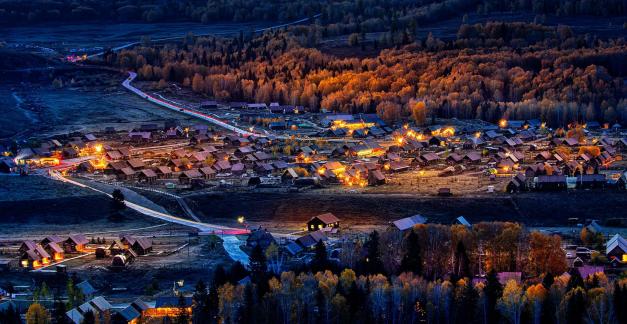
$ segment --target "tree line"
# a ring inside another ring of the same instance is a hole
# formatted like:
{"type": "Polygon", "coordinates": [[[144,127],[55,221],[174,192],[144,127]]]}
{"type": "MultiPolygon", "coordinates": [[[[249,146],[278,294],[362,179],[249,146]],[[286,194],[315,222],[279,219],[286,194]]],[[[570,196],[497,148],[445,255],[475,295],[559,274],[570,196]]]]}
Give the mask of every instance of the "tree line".
{"type": "Polygon", "coordinates": [[[456,16],[464,12],[492,13],[497,12],[529,12],[564,16],[571,15],[618,16],[626,14],[627,4],[622,0],[487,0],[421,0],[417,1],[395,0],[359,0],[355,1],[339,0],[270,0],[264,1],[242,0],[191,0],[185,1],[163,0],[115,0],[109,1],[69,0],[43,1],[5,0],[0,2],[0,21],[11,24],[36,23],[52,21],[118,21],[122,22],[137,21],[152,22],[175,21],[192,21],[206,23],[221,21],[243,22],[252,21],[288,21],[321,14],[319,21],[324,25],[329,25],[330,32],[341,31],[345,34],[357,31],[373,32],[415,26],[456,16]]]}
{"type": "Polygon", "coordinates": [[[457,41],[444,42],[431,36],[407,45],[383,50],[376,57],[358,58],[339,58],[302,45],[308,41],[286,32],[272,32],[256,37],[243,33],[233,39],[195,38],[191,34],[183,44],[172,44],[161,47],[145,46],[107,55],[106,62],[128,69],[137,69],[140,79],[154,82],[157,87],[166,87],[169,81],[190,87],[197,93],[225,101],[278,102],[285,104],[301,105],[315,112],[321,109],[346,113],[376,113],[388,121],[425,116],[448,118],[477,118],[493,122],[503,118],[521,119],[540,118],[552,126],[563,126],[572,122],[596,121],[610,123],[627,121],[627,103],[624,97],[626,87],[623,79],[627,60],[624,39],[605,41],[582,35],[574,35],[568,27],[547,27],[534,24],[508,23],[488,23],[480,25],[461,25],[457,41]],[[415,112],[416,106],[425,109],[425,113],[415,112]]]}
{"type": "Polygon", "coordinates": [[[203,281],[198,283],[194,297],[193,323],[202,323],[425,323],[587,323],[591,322],[622,323],[627,315],[622,307],[627,297],[627,281],[623,277],[611,282],[602,272],[583,278],[576,269],[564,274],[566,267],[559,237],[546,235],[536,232],[526,233],[520,225],[511,223],[480,223],[470,230],[463,226],[419,225],[403,234],[397,231],[373,232],[361,244],[352,242],[361,247],[342,245],[342,257],[331,259],[323,242],[318,242],[312,260],[305,268],[286,270],[277,269],[270,252],[266,253],[258,246],[252,250],[249,272],[236,264],[228,271],[219,265],[208,288],[203,281]],[[485,244],[481,254],[494,259],[484,261],[489,266],[484,278],[477,280],[470,260],[475,256],[477,237],[481,237],[485,244]],[[512,268],[522,254],[523,259],[519,267],[526,269],[522,281],[499,279],[498,270],[512,268]],[[390,268],[388,264],[393,258],[398,266],[390,268]],[[356,258],[352,261],[343,254],[351,254],[356,258]],[[400,246],[390,242],[400,238],[400,246]]]}

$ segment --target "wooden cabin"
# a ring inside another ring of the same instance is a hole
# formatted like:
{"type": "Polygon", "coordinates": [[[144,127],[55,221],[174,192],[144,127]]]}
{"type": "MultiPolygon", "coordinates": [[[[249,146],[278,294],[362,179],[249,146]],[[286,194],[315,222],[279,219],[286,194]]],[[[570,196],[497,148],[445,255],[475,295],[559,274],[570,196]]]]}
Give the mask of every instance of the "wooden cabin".
{"type": "Polygon", "coordinates": [[[327,213],[312,217],[307,223],[307,227],[308,231],[316,231],[325,228],[339,228],[340,224],[340,220],[336,216],[331,213],[327,213]]]}
{"type": "Polygon", "coordinates": [[[87,238],[83,235],[81,234],[77,234],[79,235],[71,235],[68,239],[63,242],[63,248],[66,253],[74,253],[81,252],[85,251],[85,247],[88,242],[87,238]]]}

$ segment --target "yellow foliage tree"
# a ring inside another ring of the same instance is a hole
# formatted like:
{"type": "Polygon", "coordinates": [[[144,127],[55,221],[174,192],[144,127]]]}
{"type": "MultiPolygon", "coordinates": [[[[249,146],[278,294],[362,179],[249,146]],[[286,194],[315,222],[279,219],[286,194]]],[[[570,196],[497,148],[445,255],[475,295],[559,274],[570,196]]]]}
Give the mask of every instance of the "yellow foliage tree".
{"type": "Polygon", "coordinates": [[[37,303],[33,303],[28,309],[26,316],[26,324],[47,324],[50,322],[48,314],[46,309],[41,305],[37,303]]]}

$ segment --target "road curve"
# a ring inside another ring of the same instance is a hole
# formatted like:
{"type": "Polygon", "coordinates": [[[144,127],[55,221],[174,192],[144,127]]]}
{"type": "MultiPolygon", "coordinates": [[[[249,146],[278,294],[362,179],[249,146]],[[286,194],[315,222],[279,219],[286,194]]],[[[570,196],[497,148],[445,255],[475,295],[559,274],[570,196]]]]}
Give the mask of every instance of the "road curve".
{"type": "MultiPolygon", "coordinates": [[[[221,236],[225,250],[234,261],[238,261],[245,266],[249,264],[249,256],[240,249],[241,241],[235,236],[238,235],[250,234],[249,230],[199,222],[186,219],[164,213],[127,201],[124,203],[128,208],[132,209],[142,214],[167,222],[195,228],[202,234],[213,234],[221,236]]],[[[111,194],[85,184],[63,177],[58,171],[50,170],[49,174],[53,179],[77,186],[95,191],[106,195],[112,198],[111,194]]]]}
{"type": "Polygon", "coordinates": [[[138,89],[131,85],[131,82],[137,77],[137,73],[129,71],[129,76],[122,84],[122,86],[139,96],[151,102],[168,109],[206,121],[234,132],[242,136],[265,137],[264,135],[253,132],[234,126],[228,123],[210,115],[172,104],[161,99],[156,98],[138,89]]]}
{"type": "MultiPolygon", "coordinates": [[[[268,135],[250,131],[237,127],[211,115],[180,106],[169,100],[159,99],[152,96],[131,85],[131,82],[137,77],[137,73],[129,71],[129,77],[124,80],[122,84],[123,87],[137,95],[153,103],[176,112],[180,113],[199,119],[206,121],[229,130],[242,136],[261,137],[267,137],[268,135]]],[[[310,141],[338,142],[343,143],[349,142],[358,143],[362,141],[357,139],[337,138],[316,138],[280,135],[273,135],[274,138],[287,140],[310,141]]]]}

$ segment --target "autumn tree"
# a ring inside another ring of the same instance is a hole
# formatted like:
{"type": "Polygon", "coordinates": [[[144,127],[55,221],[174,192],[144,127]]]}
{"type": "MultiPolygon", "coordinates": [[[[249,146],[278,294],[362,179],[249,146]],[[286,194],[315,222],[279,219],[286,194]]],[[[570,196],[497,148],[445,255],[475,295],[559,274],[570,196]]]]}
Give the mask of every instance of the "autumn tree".
{"type": "Polygon", "coordinates": [[[539,275],[543,273],[562,273],[567,269],[565,253],[561,248],[561,239],[558,235],[549,236],[536,231],[535,231],[530,234],[529,253],[529,262],[527,263],[528,271],[534,274],[539,275]]]}
{"type": "Polygon", "coordinates": [[[32,303],[29,307],[26,314],[26,324],[46,324],[50,323],[48,311],[41,305],[37,303],[32,303]]]}
{"type": "Polygon", "coordinates": [[[399,120],[401,116],[401,107],[397,103],[389,101],[383,101],[377,105],[376,109],[377,115],[387,122],[393,122],[399,120]]]}
{"type": "Polygon", "coordinates": [[[523,293],[522,289],[515,280],[509,280],[506,284],[503,290],[502,296],[497,303],[497,307],[503,316],[504,317],[509,320],[510,323],[517,324],[521,324],[521,318],[524,306],[526,302],[526,297],[523,293]]]}
{"type": "Polygon", "coordinates": [[[420,101],[413,99],[411,99],[408,104],[411,115],[412,118],[417,125],[421,126],[425,124],[427,119],[427,110],[426,105],[424,101],[420,101]]]}

